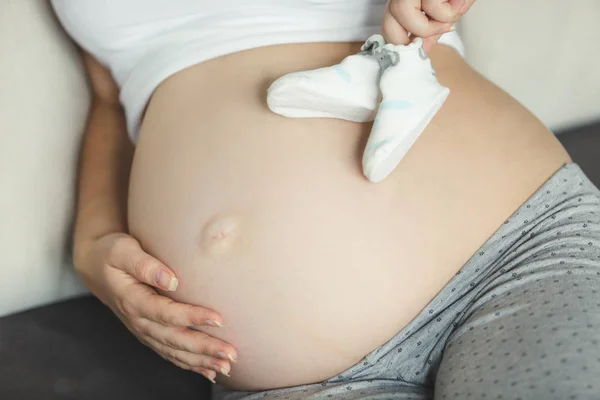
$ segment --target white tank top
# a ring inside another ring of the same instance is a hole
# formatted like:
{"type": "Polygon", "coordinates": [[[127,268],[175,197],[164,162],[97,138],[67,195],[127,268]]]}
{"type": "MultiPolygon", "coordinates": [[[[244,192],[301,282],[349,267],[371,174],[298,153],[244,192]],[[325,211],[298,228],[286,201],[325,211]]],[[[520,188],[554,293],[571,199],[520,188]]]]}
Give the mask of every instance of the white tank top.
{"type": "Polygon", "coordinates": [[[67,31],[76,42],[110,70],[120,89],[120,100],[126,112],[128,132],[133,141],[137,140],[142,112],[154,90],[166,78],[187,67],[220,56],[252,48],[287,43],[316,42],[338,42],[365,41],[371,34],[379,33],[386,0],[151,0],[52,0],[56,14],[67,31]]]}

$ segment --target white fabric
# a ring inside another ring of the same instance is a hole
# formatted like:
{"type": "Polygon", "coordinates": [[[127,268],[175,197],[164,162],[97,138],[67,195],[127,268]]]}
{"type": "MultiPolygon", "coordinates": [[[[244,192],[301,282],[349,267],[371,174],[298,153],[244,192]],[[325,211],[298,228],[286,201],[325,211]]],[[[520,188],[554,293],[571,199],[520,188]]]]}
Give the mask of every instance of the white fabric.
{"type": "MultiPolygon", "coordinates": [[[[386,178],[398,165],[444,103],[450,91],[438,83],[432,64],[424,49],[422,38],[417,38],[408,45],[385,44],[384,38],[378,33],[369,38],[361,48],[361,52],[346,57],[339,64],[307,71],[294,72],[280,77],[268,88],[267,103],[273,113],[292,118],[335,118],[358,122],[374,121],[363,156],[363,173],[371,182],[379,182],[386,178]]],[[[460,37],[454,32],[445,35],[443,43],[453,46],[463,56],[464,50],[460,37]]]]}
{"type": "Polygon", "coordinates": [[[359,53],[346,57],[340,64],[308,71],[295,72],[283,76],[276,80],[269,88],[267,92],[267,104],[272,112],[290,118],[337,118],[355,122],[366,122],[374,119],[380,98],[379,89],[380,65],[372,56],[359,53]]]}
{"type": "Polygon", "coordinates": [[[135,142],[139,131],[140,117],[153,91],[167,77],[189,66],[223,55],[251,48],[286,43],[363,41],[374,33],[379,33],[386,0],[235,0],[225,1],[203,0],[67,0],[52,0],[56,12],[67,31],[84,48],[109,67],[121,89],[121,100],[126,112],[129,134],[135,142]]]}
{"type": "Polygon", "coordinates": [[[89,94],[77,55],[58,25],[45,1],[19,0],[0,3],[0,316],[85,292],[70,263],[69,241],[74,207],[74,186],[80,139],[87,113],[89,94]]]}
{"type": "MultiPolygon", "coordinates": [[[[378,62],[371,55],[386,44],[382,35],[377,34],[370,37],[362,47],[360,53],[348,56],[337,65],[306,71],[295,72],[284,75],[271,84],[267,92],[267,104],[272,112],[290,118],[336,118],[356,122],[368,122],[374,119],[381,99],[379,84],[381,76],[381,70],[378,62]]],[[[464,47],[460,38],[456,32],[443,34],[439,42],[452,47],[464,57],[464,47]]]]}
{"type": "Polygon", "coordinates": [[[422,39],[417,38],[410,44],[405,46],[388,44],[383,47],[382,52],[389,51],[393,54],[399,54],[399,62],[395,65],[389,66],[383,71],[379,85],[382,95],[382,101],[379,107],[363,156],[363,170],[366,177],[373,182],[379,182],[386,178],[402,160],[443,104],[450,93],[449,89],[439,84],[429,58],[424,51],[422,39]]]}

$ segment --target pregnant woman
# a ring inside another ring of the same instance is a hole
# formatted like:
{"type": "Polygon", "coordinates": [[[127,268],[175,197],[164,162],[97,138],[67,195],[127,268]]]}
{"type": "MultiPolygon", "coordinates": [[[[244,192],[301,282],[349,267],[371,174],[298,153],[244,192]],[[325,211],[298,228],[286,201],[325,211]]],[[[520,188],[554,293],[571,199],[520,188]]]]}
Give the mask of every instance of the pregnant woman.
{"type": "Polygon", "coordinates": [[[452,90],[444,105],[395,170],[382,183],[372,184],[362,174],[361,157],[371,125],[326,118],[291,119],[272,113],[265,104],[268,85],[287,73],[333,65],[359,50],[366,38],[381,31],[383,16],[398,12],[396,1],[386,10],[385,0],[257,0],[251,1],[159,0],[53,0],[54,7],[65,28],[83,50],[94,99],[82,152],[75,250],[76,268],[88,287],[121,318],[124,324],[143,342],[175,364],[217,380],[215,398],[489,399],[590,399],[600,391],[600,296],[600,195],[550,132],[515,100],[471,69],[452,47],[432,44],[429,54],[441,84],[452,90]]]}

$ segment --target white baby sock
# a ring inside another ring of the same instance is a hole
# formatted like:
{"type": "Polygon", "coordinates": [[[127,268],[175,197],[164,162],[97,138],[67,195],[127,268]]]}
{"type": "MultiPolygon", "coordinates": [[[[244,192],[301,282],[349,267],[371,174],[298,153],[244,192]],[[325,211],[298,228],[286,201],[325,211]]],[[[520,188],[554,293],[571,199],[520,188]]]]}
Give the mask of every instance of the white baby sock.
{"type": "MultiPolygon", "coordinates": [[[[357,122],[368,122],[374,119],[380,99],[380,93],[378,88],[381,71],[378,63],[372,59],[372,54],[385,45],[385,41],[381,35],[377,34],[370,37],[361,48],[361,52],[347,57],[340,64],[315,70],[296,72],[285,75],[274,82],[268,90],[267,103],[272,112],[291,118],[337,118],[357,122]]],[[[456,32],[450,32],[441,36],[439,42],[452,47],[464,57],[464,45],[456,32]]]]}
{"type": "Polygon", "coordinates": [[[275,81],[268,90],[267,103],[272,111],[283,116],[294,118],[313,118],[317,117],[336,118],[357,122],[366,122],[374,119],[380,98],[378,86],[381,71],[378,63],[372,56],[373,52],[382,47],[386,43],[381,35],[372,35],[361,48],[361,52],[347,57],[339,64],[333,66],[288,74],[275,81]]]}
{"type": "Polygon", "coordinates": [[[386,178],[399,163],[435,115],[449,94],[449,89],[439,85],[429,58],[423,48],[423,39],[417,38],[407,46],[387,44],[377,51],[376,56],[382,66],[383,71],[380,82],[380,87],[383,97],[363,155],[363,172],[371,182],[378,182],[386,178]]]}

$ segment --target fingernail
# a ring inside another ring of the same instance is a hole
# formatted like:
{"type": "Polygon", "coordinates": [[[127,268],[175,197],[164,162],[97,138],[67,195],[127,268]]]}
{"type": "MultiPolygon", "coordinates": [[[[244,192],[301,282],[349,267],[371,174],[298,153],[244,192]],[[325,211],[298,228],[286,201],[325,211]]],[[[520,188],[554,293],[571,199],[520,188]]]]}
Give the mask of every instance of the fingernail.
{"type": "Polygon", "coordinates": [[[450,26],[449,31],[450,32],[455,31],[456,29],[455,24],[454,24],[450,26]]]}
{"type": "Polygon", "coordinates": [[[222,367],[218,370],[220,370],[221,374],[225,375],[223,376],[232,377],[229,375],[229,371],[227,371],[224,367],[222,367]]]}
{"type": "Polygon", "coordinates": [[[234,357],[230,354],[223,352],[218,352],[217,355],[217,357],[224,360],[228,360],[235,363],[236,361],[234,357]]]}
{"type": "Polygon", "coordinates": [[[178,286],[178,279],[167,272],[163,270],[161,270],[156,274],[155,281],[160,287],[165,288],[169,291],[175,291],[178,286]]]}
{"type": "Polygon", "coordinates": [[[214,384],[216,384],[216,381],[209,375],[207,374],[203,375],[211,382],[214,384]]]}
{"type": "Polygon", "coordinates": [[[219,321],[215,320],[206,320],[205,323],[206,325],[214,327],[222,327],[222,325],[219,321]]]}
{"type": "Polygon", "coordinates": [[[174,292],[178,287],[178,280],[174,275],[170,280],[168,286],[168,290],[174,292]]]}

